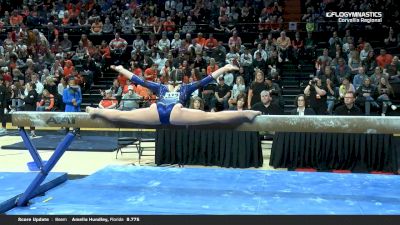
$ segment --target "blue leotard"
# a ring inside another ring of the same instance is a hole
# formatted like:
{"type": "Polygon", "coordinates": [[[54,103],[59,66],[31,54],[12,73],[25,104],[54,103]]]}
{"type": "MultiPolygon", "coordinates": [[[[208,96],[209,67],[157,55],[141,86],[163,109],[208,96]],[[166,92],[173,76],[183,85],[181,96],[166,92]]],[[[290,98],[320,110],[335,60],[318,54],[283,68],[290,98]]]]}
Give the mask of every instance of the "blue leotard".
{"type": "Polygon", "coordinates": [[[165,85],[145,80],[141,77],[134,74],[130,80],[135,83],[143,86],[150,89],[154,93],[159,97],[157,104],[157,108],[159,115],[160,122],[163,124],[170,124],[170,115],[173,108],[175,104],[180,103],[183,105],[189,100],[192,93],[196,90],[210,83],[214,80],[212,76],[208,76],[197,82],[189,84],[182,84],[179,89],[175,92],[169,92],[167,84],[165,85]]]}

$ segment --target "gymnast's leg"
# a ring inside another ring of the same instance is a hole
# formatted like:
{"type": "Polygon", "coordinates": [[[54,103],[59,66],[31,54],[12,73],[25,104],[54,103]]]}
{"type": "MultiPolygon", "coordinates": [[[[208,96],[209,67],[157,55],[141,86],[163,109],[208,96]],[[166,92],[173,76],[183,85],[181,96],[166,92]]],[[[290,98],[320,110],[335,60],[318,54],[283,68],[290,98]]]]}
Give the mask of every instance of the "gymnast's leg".
{"type": "Polygon", "coordinates": [[[196,125],[219,124],[228,124],[232,123],[249,122],[253,120],[257,115],[261,115],[261,112],[251,110],[237,111],[232,111],[210,112],[206,112],[199,110],[185,108],[180,104],[176,104],[172,110],[170,117],[170,123],[174,125],[196,125]]]}
{"type": "Polygon", "coordinates": [[[135,109],[131,111],[122,111],[111,109],[101,109],[90,107],[86,107],[86,112],[88,112],[92,118],[100,118],[110,122],[123,125],[129,124],[152,125],[160,125],[161,123],[159,119],[159,115],[158,113],[156,104],[152,104],[150,107],[146,108],[135,109]]]}

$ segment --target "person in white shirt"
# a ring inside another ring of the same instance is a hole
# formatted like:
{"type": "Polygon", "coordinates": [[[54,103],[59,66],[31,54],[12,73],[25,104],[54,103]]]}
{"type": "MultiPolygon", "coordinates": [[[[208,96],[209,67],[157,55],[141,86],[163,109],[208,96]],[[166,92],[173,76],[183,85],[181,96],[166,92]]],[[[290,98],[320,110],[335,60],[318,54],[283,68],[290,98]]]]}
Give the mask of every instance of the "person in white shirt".
{"type": "Polygon", "coordinates": [[[180,39],[180,35],[179,33],[175,33],[174,35],[174,39],[171,42],[171,50],[175,50],[178,49],[181,45],[182,40],[180,39]]]}
{"type": "Polygon", "coordinates": [[[261,57],[262,59],[266,61],[267,61],[268,57],[268,56],[267,52],[263,49],[261,44],[258,44],[257,49],[254,53],[253,56],[253,58],[256,58],[256,55],[259,51],[261,55],[261,57]]]}
{"type": "Polygon", "coordinates": [[[162,38],[159,40],[158,45],[159,46],[157,46],[160,51],[162,51],[166,48],[170,48],[171,43],[169,39],[167,37],[167,33],[165,32],[162,33],[162,38]]]}
{"type": "Polygon", "coordinates": [[[245,82],[244,83],[244,78],[241,76],[237,76],[236,78],[236,82],[233,86],[232,90],[231,91],[231,96],[229,100],[228,101],[230,108],[237,104],[237,96],[241,93],[245,93],[246,89],[245,82]]]}
{"type": "Polygon", "coordinates": [[[253,58],[251,52],[250,54],[250,49],[246,48],[245,52],[240,56],[240,64],[244,67],[248,67],[252,65],[253,58]]]}
{"type": "Polygon", "coordinates": [[[133,41],[131,54],[135,54],[137,50],[140,50],[140,52],[144,52],[146,46],[144,41],[139,34],[135,37],[137,38],[133,41]]]}
{"type": "MultiPolygon", "coordinates": [[[[44,87],[42,83],[38,80],[38,75],[36,74],[32,74],[31,77],[31,81],[32,79],[31,83],[34,83],[36,85],[36,89],[35,89],[38,95],[41,95],[44,89],[44,87]]],[[[28,91],[26,87],[25,89],[24,94],[26,96],[28,95],[28,91]]]]}

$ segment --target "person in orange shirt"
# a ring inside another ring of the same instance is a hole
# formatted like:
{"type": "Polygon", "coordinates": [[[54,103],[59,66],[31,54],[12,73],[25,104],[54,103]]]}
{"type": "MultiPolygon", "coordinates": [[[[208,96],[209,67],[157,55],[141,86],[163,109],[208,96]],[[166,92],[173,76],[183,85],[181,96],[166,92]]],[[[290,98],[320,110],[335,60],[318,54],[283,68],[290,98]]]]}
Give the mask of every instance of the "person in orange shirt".
{"type": "Polygon", "coordinates": [[[118,82],[121,86],[125,84],[126,84],[126,82],[127,78],[121,74],[120,73],[117,77],[118,82]]]}
{"type": "Polygon", "coordinates": [[[210,33],[209,36],[210,37],[206,40],[204,48],[208,51],[210,51],[215,50],[218,46],[218,41],[214,38],[212,33],[210,33]]]}
{"type": "Polygon", "coordinates": [[[9,21],[11,26],[17,26],[21,24],[22,24],[23,21],[23,17],[22,16],[18,14],[16,10],[15,9],[12,13],[12,15],[10,17],[9,21]]]}
{"type": "Polygon", "coordinates": [[[381,69],[383,69],[392,62],[393,56],[389,54],[387,54],[385,49],[381,49],[380,51],[380,55],[376,57],[376,61],[379,67],[381,67],[381,69]]]}
{"type": "Polygon", "coordinates": [[[210,58],[210,61],[208,66],[207,67],[207,75],[208,75],[219,69],[218,65],[216,63],[214,58],[210,58]]]}
{"type": "Polygon", "coordinates": [[[157,79],[158,70],[157,72],[158,64],[156,63],[154,63],[151,67],[146,69],[144,73],[144,78],[149,81],[155,81],[156,77],[157,79]]]}
{"type": "Polygon", "coordinates": [[[70,17],[68,11],[65,11],[64,16],[64,18],[63,16],[61,23],[62,21],[62,26],[67,26],[69,23],[70,17]]]}
{"type": "Polygon", "coordinates": [[[166,21],[162,24],[163,28],[163,30],[167,32],[169,34],[173,34],[176,28],[175,26],[175,22],[173,21],[172,21],[171,17],[167,17],[167,21],[166,21]]]}
{"type": "Polygon", "coordinates": [[[64,76],[67,77],[71,75],[74,69],[74,68],[73,64],[71,60],[67,60],[65,61],[64,72],[64,76]]]}
{"type": "Polygon", "coordinates": [[[203,48],[206,44],[206,39],[204,38],[202,33],[200,31],[197,35],[197,38],[195,38],[197,44],[201,45],[203,48]]]}
{"type": "Polygon", "coordinates": [[[73,7],[68,10],[70,18],[73,19],[77,18],[79,16],[80,12],[80,7],[75,6],[77,5],[73,5],[71,6],[73,7]]]}
{"type": "Polygon", "coordinates": [[[100,109],[115,109],[117,107],[118,103],[117,99],[114,97],[113,96],[111,90],[107,90],[106,89],[104,98],[100,101],[99,106],[100,109]]]}
{"type": "Polygon", "coordinates": [[[132,61],[131,64],[131,69],[133,73],[138,75],[143,76],[143,72],[139,65],[137,61],[132,61]]]}

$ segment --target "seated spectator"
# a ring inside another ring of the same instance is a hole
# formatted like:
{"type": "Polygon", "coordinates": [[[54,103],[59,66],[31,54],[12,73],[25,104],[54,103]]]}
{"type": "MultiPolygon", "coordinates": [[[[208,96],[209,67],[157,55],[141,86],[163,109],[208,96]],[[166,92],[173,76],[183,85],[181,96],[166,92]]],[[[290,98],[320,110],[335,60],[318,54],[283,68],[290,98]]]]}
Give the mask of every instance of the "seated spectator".
{"type": "Polygon", "coordinates": [[[240,59],[240,64],[244,69],[247,72],[245,73],[249,73],[252,66],[253,61],[253,57],[251,53],[249,48],[246,48],[244,52],[244,53],[241,54],[240,59]]]}
{"type": "Polygon", "coordinates": [[[363,106],[364,106],[365,110],[365,115],[370,115],[371,105],[375,107],[375,108],[379,108],[379,106],[375,101],[374,99],[376,94],[376,87],[373,85],[371,85],[371,79],[368,77],[366,77],[363,82],[363,85],[358,88],[357,91],[357,96],[356,101],[358,105],[363,106]]]}
{"type": "MultiPolygon", "coordinates": [[[[109,90],[111,91],[112,97],[114,97],[118,99],[122,96],[122,89],[121,84],[125,84],[123,83],[119,83],[121,82],[117,79],[115,79],[114,78],[113,83],[109,90]]],[[[125,82],[126,84],[126,81],[125,82]]]]}
{"type": "Polygon", "coordinates": [[[245,93],[240,93],[235,99],[236,104],[235,105],[231,105],[229,109],[231,110],[242,111],[247,109],[247,97],[245,93]]]}
{"type": "Polygon", "coordinates": [[[61,49],[63,52],[67,52],[71,51],[72,46],[72,42],[68,39],[68,33],[64,33],[63,36],[63,41],[61,41],[59,45],[61,49]]]}
{"type": "Polygon", "coordinates": [[[36,111],[53,111],[55,108],[55,99],[54,95],[50,94],[48,90],[44,88],[41,99],[38,103],[37,101],[37,106],[36,111]]]}
{"type": "Polygon", "coordinates": [[[397,47],[398,41],[394,33],[394,31],[393,27],[390,27],[389,30],[388,37],[384,39],[384,44],[385,44],[387,48],[397,47]]]}
{"type": "Polygon", "coordinates": [[[355,90],[358,90],[359,87],[362,86],[362,85],[364,81],[368,76],[365,74],[365,70],[364,67],[360,66],[358,70],[358,74],[355,75],[353,79],[353,83],[355,90]]]}
{"type": "Polygon", "coordinates": [[[96,19],[94,23],[91,26],[91,34],[97,35],[101,35],[102,34],[103,24],[100,20],[101,19],[96,19]]]}
{"type": "Polygon", "coordinates": [[[139,100],[143,98],[142,97],[134,92],[133,84],[129,86],[127,86],[128,92],[123,95],[120,104],[119,109],[123,111],[128,111],[139,108],[139,100]]]}
{"type": "Polygon", "coordinates": [[[369,43],[365,43],[363,48],[360,52],[360,60],[363,61],[368,57],[369,53],[370,52],[372,51],[373,53],[373,50],[370,44],[369,43]]]}
{"type": "Polygon", "coordinates": [[[359,73],[359,69],[361,65],[360,55],[358,51],[352,51],[349,58],[348,63],[351,73],[351,74],[355,75],[355,74],[359,73]]]}
{"type": "Polygon", "coordinates": [[[194,32],[196,29],[196,24],[193,20],[192,22],[192,17],[190,16],[187,17],[187,22],[183,25],[182,30],[181,29],[182,34],[190,33],[194,33],[194,32]]]}
{"type": "Polygon", "coordinates": [[[369,76],[373,74],[376,67],[377,67],[377,63],[376,63],[374,51],[369,51],[367,57],[362,61],[362,65],[365,67],[366,74],[369,75],[369,76]]]}
{"type": "Polygon", "coordinates": [[[197,96],[193,97],[192,97],[190,101],[190,105],[189,108],[192,109],[200,110],[204,111],[204,103],[203,99],[197,96]]]}
{"type": "Polygon", "coordinates": [[[267,85],[267,89],[265,90],[269,91],[271,97],[273,98],[272,103],[277,105],[282,108],[284,107],[284,100],[282,96],[282,91],[278,84],[272,81],[279,75],[277,74],[279,73],[275,72],[270,76],[265,77],[265,84],[267,85]]]}
{"type": "Polygon", "coordinates": [[[304,94],[298,94],[294,102],[294,104],[296,108],[291,111],[290,114],[293,115],[305,116],[308,115],[315,115],[315,113],[313,109],[308,107],[308,106],[306,103],[306,99],[304,94]]]}
{"type": "Polygon", "coordinates": [[[360,108],[355,105],[355,93],[350,91],[347,91],[344,96],[344,104],[339,106],[336,108],[334,113],[335,115],[352,116],[362,115],[362,110],[361,112],[360,108]]]}
{"type": "Polygon", "coordinates": [[[316,71],[317,69],[317,74],[321,73],[320,72],[320,71],[324,71],[326,66],[330,66],[332,61],[332,59],[328,54],[328,49],[325,48],[323,51],[323,55],[319,56],[316,61],[315,66],[316,71]]]}
{"type": "Polygon", "coordinates": [[[208,66],[207,67],[207,75],[209,75],[215,71],[219,68],[214,58],[210,58],[210,61],[208,66]]]}
{"type": "Polygon", "coordinates": [[[236,58],[237,61],[240,57],[240,55],[235,51],[235,47],[230,47],[230,49],[229,53],[226,54],[226,58],[225,63],[228,64],[233,64],[233,62],[236,58]]]}
{"type": "Polygon", "coordinates": [[[291,41],[289,37],[287,37],[285,31],[281,31],[279,39],[278,37],[276,42],[277,48],[283,61],[288,62],[288,51],[291,44],[291,41]]]}
{"type": "Polygon", "coordinates": [[[216,112],[217,110],[217,104],[218,102],[221,107],[222,105],[222,109],[225,110],[229,109],[229,107],[228,100],[231,94],[231,88],[227,85],[225,84],[223,75],[218,79],[218,84],[215,89],[214,97],[211,102],[211,110],[212,112],[216,112]]]}
{"type": "Polygon", "coordinates": [[[242,45],[242,41],[240,37],[238,35],[237,31],[233,31],[232,35],[233,34],[229,39],[228,42],[228,46],[231,47],[241,46],[242,45]]]}
{"type": "Polygon", "coordinates": [[[173,50],[177,52],[179,48],[181,45],[182,40],[180,39],[180,35],[179,33],[175,33],[174,35],[174,39],[171,42],[171,50],[173,50]]]}
{"type": "Polygon", "coordinates": [[[194,59],[193,66],[195,68],[204,69],[202,68],[207,68],[207,63],[204,58],[203,58],[201,54],[196,54],[196,58],[194,59]]]}
{"type": "Polygon", "coordinates": [[[351,92],[355,93],[356,89],[355,91],[354,85],[353,85],[350,80],[350,76],[346,76],[348,77],[343,78],[342,82],[339,88],[339,97],[341,101],[342,101],[344,97],[347,92],[351,92]]]}
{"type": "Polygon", "coordinates": [[[400,81],[400,64],[398,56],[394,56],[396,57],[393,57],[392,61],[390,64],[386,65],[385,70],[384,68],[383,72],[388,78],[391,83],[399,83],[400,81]]]}
{"type": "Polygon", "coordinates": [[[129,88],[132,88],[135,92],[135,88],[136,88],[134,84],[133,84],[131,80],[127,79],[126,79],[125,83],[126,81],[126,83],[122,85],[121,83],[122,90],[122,94],[124,94],[128,93],[129,88]]]}
{"type": "Polygon", "coordinates": [[[14,27],[16,26],[20,26],[23,22],[23,17],[20,15],[19,15],[17,10],[16,10],[12,11],[9,21],[9,24],[14,27]]]}
{"type": "Polygon", "coordinates": [[[153,32],[154,34],[158,34],[160,33],[163,26],[162,27],[162,22],[160,22],[158,17],[155,17],[155,19],[153,23],[152,24],[153,28],[153,32]]]}
{"type": "Polygon", "coordinates": [[[160,51],[164,51],[164,49],[170,49],[171,42],[170,41],[167,37],[167,32],[163,32],[162,34],[162,38],[158,41],[158,46],[157,46],[160,51]]]}
{"type": "Polygon", "coordinates": [[[382,103],[382,114],[380,115],[384,116],[386,115],[387,109],[389,106],[393,109],[391,110],[396,110],[397,108],[397,106],[392,104],[391,100],[394,96],[394,92],[392,87],[389,83],[387,77],[381,77],[380,81],[377,87],[378,96],[377,100],[382,103]]]}
{"type": "Polygon", "coordinates": [[[106,89],[104,98],[100,101],[99,106],[100,109],[116,109],[117,105],[118,105],[118,101],[113,95],[113,94],[111,90],[107,90],[106,89]]]}
{"type": "Polygon", "coordinates": [[[389,54],[387,54],[385,49],[381,49],[380,51],[380,55],[376,57],[376,61],[378,65],[381,69],[383,69],[389,64],[392,62],[393,56],[389,54]]]}
{"type": "Polygon", "coordinates": [[[170,16],[168,16],[166,21],[163,24],[162,22],[162,26],[163,32],[164,30],[167,34],[172,35],[175,31],[176,30],[175,23],[170,16]]]}
{"type": "Polygon", "coordinates": [[[144,72],[144,78],[149,81],[153,81],[157,78],[158,72],[158,64],[156,63],[154,63],[151,67],[147,68],[144,72]]]}
{"type": "Polygon", "coordinates": [[[110,18],[107,16],[105,20],[105,23],[103,25],[102,31],[104,34],[108,34],[113,33],[114,29],[114,27],[112,23],[110,22],[110,18]]]}
{"type": "Polygon", "coordinates": [[[138,34],[137,36],[136,34],[136,39],[133,41],[131,55],[135,53],[135,52],[139,50],[139,51],[143,53],[146,50],[146,46],[144,40],[140,37],[142,36],[138,34]]]}
{"type": "Polygon", "coordinates": [[[304,46],[305,50],[305,54],[306,54],[311,57],[314,57],[315,53],[316,44],[312,36],[312,33],[310,32],[307,33],[307,38],[305,40],[305,44],[304,46]]]}
{"type": "MultiPolygon", "coordinates": [[[[241,93],[245,93],[246,89],[245,82],[244,84],[244,79],[242,76],[238,76],[237,75],[235,84],[234,84],[231,92],[233,93],[231,95],[228,102],[229,104],[229,108],[232,108],[237,102],[237,98],[241,93]]],[[[246,98],[246,102],[247,104],[247,100],[246,98]]],[[[246,106],[247,108],[247,105],[246,106]]]]}
{"type": "Polygon", "coordinates": [[[281,115],[283,114],[283,110],[277,105],[272,103],[272,97],[269,92],[270,91],[264,90],[260,93],[261,101],[255,104],[251,107],[251,110],[261,111],[262,115],[281,115]]]}
{"type": "Polygon", "coordinates": [[[300,33],[298,32],[296,32],[294,41],[293,39],[291,44],[292,50],[291,54],[293,59],[293,63],[297,64],[297,65],[300,70],[301,66],[299,63],[299,60],[302,55],[303,55],[304,45],[303,41],[300,37],[300,33]]]}
{"type": "Polygon", "coordinates": [[[349,77],[351,75],[351,71],[349,67],[345,62],[343,58],[341,58],[338,60],[338,64],[335,69],[335,74],[339,80],[340,84],[342,82],[345,77],[349,77]]]}
{"type": "Polygon", "coordinates": [[[197,38],[195,38],[197,44],[201,45],[201,46],[203,49],[206,43],[206,39],[204,38],[202,33],[200,31],[197,35],[197,38]]]}
{"type": "Polygon", "coordinates": [[[207,51],[211,51],[215,50],[218,46],[218,41],[214,38],[212,33],[210,33],[208,38],[205,43],[204,48],[207,51]]]}
{"type": "Polygon", "coordinates": [[[374,71],[374,72],[370,77],[372,85],[373,85],[377,87],[380,82],[380,79],[383,77],[382,70],[379,66],[377,66],[374,71]]]}
{"type": "Polygon", "coordinates": [[[124,15],[126,16],[122,16],[120,20],[120,25],[122,29],[121,28],[122,33],[126,34],[130,34],[132,33],[132,29],[134,24],[134,22],[133,18],[129,15],[124,15]]]}

